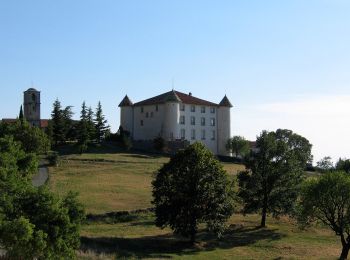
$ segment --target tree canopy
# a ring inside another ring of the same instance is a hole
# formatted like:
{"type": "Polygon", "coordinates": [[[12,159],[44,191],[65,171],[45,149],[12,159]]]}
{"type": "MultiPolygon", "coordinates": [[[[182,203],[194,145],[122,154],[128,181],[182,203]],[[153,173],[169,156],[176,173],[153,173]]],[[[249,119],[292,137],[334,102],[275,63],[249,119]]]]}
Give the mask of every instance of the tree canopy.
{"type": "Polygon", "coordinates": [[[175,233],[188,237],[194,242],[199,223],[206,223],[207,227],[219,235],[221,235],[224,229],[226,220],[230,217],[233,212],[233,201],[234,195],[232,182],[223,168],[210,151],[206,149],[204,145],[200,143],[194,143],[184,150],[180,151],[156,173],[156,177],[152,183],[153,187],[153,199],[152,203],[155,205],[156,221],[156,226],[163,228],[169,225],[175,233]]]}
{"type": "Polygon", "coordinates": [[[228,140],[226,146],[227,150],[235,154],[235,157],[243,157],[249,152],[250,148],[249,140],[248,142],[244,137],[240,136],[234,136],[228,140]]]}
{"type": "Polygon", "coordinates": [[[26,178],[29,173],[36,171],[38,163],[36,157],[31,157],[30,154],[26,154],[19,143],[14,141],[11,135],[0,139],[0,244],[6,251],[6,257],[13,259],[72,259],[75,255],[75,250],[79,247],[80,237],[79,231],[81,223],[84,217],[84,210],[81,204],[76,200],[76,194],[70,193],[63,198],[60,198],[49,191],[47,187],[35,188],[31,182],[31,178],[26,178]]]}
{"type": "Polygon", "coordinates": [[[243,213],[260,212],[262,216],[261,221],[261,227],[266,227],[266,217],[268,213],[272,213],[274,217],[290,212],[293,208],[303,179],[303,174],[306,164],[312,159],[311,152],[311,145],[307,139],[288,130],[279,129],[275,132],[271,132],[263,131],[256,141],[256,149],[245,162],[246,170],[238,174],[239,186],[238,196],[242,198],[243,204],[243,213]]]}
{"type": "Polygon", "coordinates": [[[338,172],[330,172],[323,175],[318,179],[311,179],[306,182],[302,189],[299,207],[298,216],[299,223],[300,223],[304,226],[310,225],[312,222],[319,221],[330,227],[341,240],[342,248],[340,259],[347,259],[348,254],[350,247],[350,175],[346,174],[347,173],[336,171],[338,172]]]}

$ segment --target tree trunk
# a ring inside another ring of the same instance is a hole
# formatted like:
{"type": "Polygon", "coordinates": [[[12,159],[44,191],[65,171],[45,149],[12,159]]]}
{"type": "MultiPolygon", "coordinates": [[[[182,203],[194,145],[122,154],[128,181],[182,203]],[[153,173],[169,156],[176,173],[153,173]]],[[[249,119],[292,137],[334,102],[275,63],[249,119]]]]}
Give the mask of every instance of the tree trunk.
{"type": "Polygon", "coordinates": [[[262,214],[261,223],[260,227],[264,228],[265,226],[266,228],[266,223],[267,207],[267,195],[264,195],[264,199],[263,203],[262,214]]]}
{"type": "Polygon", "coordinates": [[[261,223],[260,227],[266,227],[266,209],[267,208],[263,207],[262,214],[261,223]]]}
{"type": "Polygon", "coordinates": [[[339,259],[342,260],[343,260],[347,259],[350,247],[350,244],[346,244],[344,245],[343,245],[341,254],[339,259]]]}

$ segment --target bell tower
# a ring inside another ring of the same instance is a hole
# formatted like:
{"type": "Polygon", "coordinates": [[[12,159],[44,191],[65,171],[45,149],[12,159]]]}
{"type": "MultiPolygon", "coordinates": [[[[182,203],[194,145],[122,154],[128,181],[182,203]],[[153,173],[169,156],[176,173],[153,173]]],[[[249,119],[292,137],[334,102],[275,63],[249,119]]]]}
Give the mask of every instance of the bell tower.
{"type": "Polygon", "coordinates": [[[24,116],[27,121],[28,121],[30,125],[40,127],[40,92],[33,88],[29,88],[28,90],[24,91],[24,105],[23,103],[24,111],[24,116]]]}

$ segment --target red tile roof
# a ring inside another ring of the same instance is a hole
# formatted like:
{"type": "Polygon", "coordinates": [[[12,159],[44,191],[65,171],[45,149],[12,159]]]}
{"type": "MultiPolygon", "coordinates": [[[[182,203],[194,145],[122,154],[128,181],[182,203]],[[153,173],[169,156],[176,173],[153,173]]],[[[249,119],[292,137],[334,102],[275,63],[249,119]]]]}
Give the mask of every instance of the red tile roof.
{"type": "Polygon", "coordinates": [[[170,91],[165,93],[145,100],[135,103],[134,106],[137,106],[152,105],[165,103],[169,98],[173,101],[174,93],[176,98],[180,100],[180,102],[187,104],[197,105],[210,106],[218,106],[218,104],[201,99],[194,97],[191,95],[179,92],[180,91],[170,91]]]}
{"type": "MultiPolygon", "coordinates": [[[[2,122],[4,123],[13,124],[17,122],[19,120],[17,119],[4,118],[3,120],[2,118],[2,122]]],[[[43,128],[47,128],[48,126],[48,124],[49,120],[47,119],[41,119],[40,122],[40,127],[43,128]]]]}

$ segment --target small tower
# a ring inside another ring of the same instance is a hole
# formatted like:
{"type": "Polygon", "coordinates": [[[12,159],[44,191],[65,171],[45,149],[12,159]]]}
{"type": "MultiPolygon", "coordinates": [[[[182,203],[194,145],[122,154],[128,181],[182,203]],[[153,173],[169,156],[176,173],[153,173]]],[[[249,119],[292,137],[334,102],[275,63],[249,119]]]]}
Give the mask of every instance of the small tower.
{"type": "Polygon", "coordinates": [[[178,139],[179,137],[179,114],[180,108],[179,104],[181,100],[175,92],[173,89],[165,98],[165,104],[164,123],[164,127],[163,138],[166,140],[171,140],[178,139]]]}
{"type": "Polygon", "coordinates": [[[226,95],[225,95],[221,102],[219,103],[218,114],[218,154],[221,155],[225,156],[229,156],[231,154],[227,151],[226,146],[227,141],[231,136],[231,128],[230,111],[233,106],[229,100],[226,95]]]}
{"type": "Polygon", "coordinates": [[[33,88],[30,88],[26,91],[24,91],[24,105],[23,103],[24,109],[24,115],[25,119],[29,122],[30,125],[40,127],[40,121],[41,117],[40,116],[40,92],[33,88]]]}
{"type": "Polygon", "coordinates": [[[124,130],[129,132],[132,138],[133,136],[133,104],[132,102],[127,95],[126,95],[119,105],[120,109],[120,125],[123,129],[124,130]]]}

